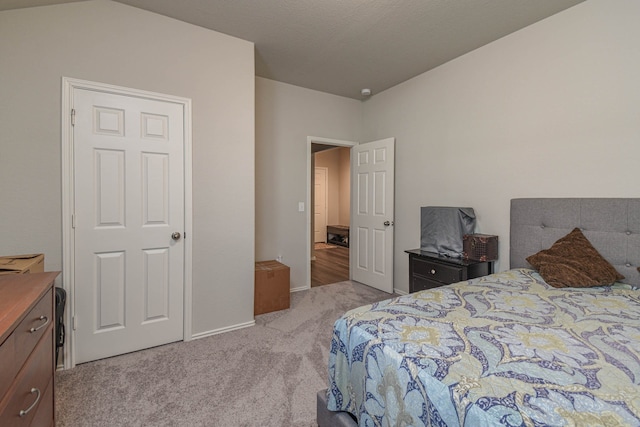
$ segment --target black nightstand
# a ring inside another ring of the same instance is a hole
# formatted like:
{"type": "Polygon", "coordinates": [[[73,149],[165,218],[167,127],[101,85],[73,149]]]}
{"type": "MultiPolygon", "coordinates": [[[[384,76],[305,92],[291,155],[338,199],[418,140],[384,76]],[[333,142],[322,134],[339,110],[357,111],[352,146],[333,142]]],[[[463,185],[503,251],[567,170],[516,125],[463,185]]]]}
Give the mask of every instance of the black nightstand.
{"type": "Polygon", "coordinates": [[[404,251],[409,254],[409,292],[411,293],[471,279],[487,275],[493,273],[493,261],[478,261],[447,257],[417,249],[404,251]]]}

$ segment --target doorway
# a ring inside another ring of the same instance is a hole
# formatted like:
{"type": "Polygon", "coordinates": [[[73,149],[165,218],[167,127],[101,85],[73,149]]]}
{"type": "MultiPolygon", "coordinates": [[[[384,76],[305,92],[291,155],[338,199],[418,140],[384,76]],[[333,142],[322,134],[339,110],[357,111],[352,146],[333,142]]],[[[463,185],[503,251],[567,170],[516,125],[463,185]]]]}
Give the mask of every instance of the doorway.
{"type": "Polygon", "coordinates": [[[309,137],[308,142],[308,164],[309,176],[308,194],[309,218],[308,249],[309,253],[308,276],[308,287],[313,287],[350,280],[350,255],[349,240],[351,197],[351,175],[350,156],[351,148],[357,143],[348,141],[341,141],[309,137]],[[325,179],[324,183],[316,180],[325,179]]]}

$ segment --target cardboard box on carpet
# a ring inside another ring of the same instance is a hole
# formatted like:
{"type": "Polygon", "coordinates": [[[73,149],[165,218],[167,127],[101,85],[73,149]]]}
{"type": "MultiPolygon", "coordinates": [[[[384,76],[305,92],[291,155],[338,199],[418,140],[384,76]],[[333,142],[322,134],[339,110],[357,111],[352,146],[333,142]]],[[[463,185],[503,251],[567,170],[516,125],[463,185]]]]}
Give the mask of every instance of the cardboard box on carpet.
{"type": "Polygon", "coordinates": [[[254,315],[262,314],[289,308],[290,304],[290,268],[279,262],[272,260],[268,261],[256,262],[255,269],[254,315]]]}
{"type": "Polygon", "coordinates": [[[22,274],[44,272],[44,254],[27,254],[25,255],[18,255],[4,256],[0,257],[0,275],[17,274],[22,274]]]}

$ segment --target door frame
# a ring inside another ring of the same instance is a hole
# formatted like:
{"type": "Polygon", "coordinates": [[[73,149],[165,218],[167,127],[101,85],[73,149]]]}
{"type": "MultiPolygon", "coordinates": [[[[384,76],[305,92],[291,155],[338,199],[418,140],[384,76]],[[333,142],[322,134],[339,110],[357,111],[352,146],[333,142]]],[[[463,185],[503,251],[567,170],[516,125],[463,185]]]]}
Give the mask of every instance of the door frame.
{"type": "Polygon", "coordinates": [[[75,367],[75,329],[74,325],[75,311],[75,248],[73,223],[75,191],[74,186],[72,106],[74,90],[81,89],[179,104],[183,106],[184,116],[184,216],[184,284],[183,341],[190,341],[192,337],[192,190],[192,118],[191,99],[153,92],[72,78],[62,77],[61,139],[62,161],[62,286],[67,293],[67,305],[65,311],[66,336],[63,350],[64,370],[75,367]]]}
{"type": "MultiPolygon", "coordinates": [[[[311,235],[312,231],[311,226],[311,217],[312,207],[311,193],[312,173],[316,172],[312,165],[312,144],[316,143],[326,145],[332,145],[338,147],[348,147],[350,148],[359,144],[359,142],[353,141],[341,140],[319,137],[307,136],[307,153],[306,160],[307,164],[306,201],[307,210],[306,221],[306,258],[305,267],[306,287],[296,290],[305,290],[311,288],[311,270],[310,266],[311,258],[311,235]]],[[[350,181],[350,188],[352,188],[353,183],[350,181]]],[[[351,265],[349,274],[351,280],[351,265]]],[[[352,212],[350,212],[350,223],[351,221],[352,212]]],[[[351,257],[351,248],[349,248],[350,255],[351,257]]]]}

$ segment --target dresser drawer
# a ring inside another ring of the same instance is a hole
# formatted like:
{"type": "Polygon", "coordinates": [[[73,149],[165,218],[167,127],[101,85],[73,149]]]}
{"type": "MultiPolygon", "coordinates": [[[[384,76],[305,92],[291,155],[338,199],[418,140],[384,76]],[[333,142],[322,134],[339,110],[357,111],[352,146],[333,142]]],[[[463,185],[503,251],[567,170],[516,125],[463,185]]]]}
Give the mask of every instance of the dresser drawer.
{"type": "Polygon", "coordinates": [[[46,391],[53,379],[53,327],[49,324],[45,329],[44,333],[48,334],[38,344],[19,373],[15,381],[7,394],[0,404],[0,423],[3,427],[22,426],[30,426],[35,414],[39,412],[41,407],[45,409],[53,406],[53,394],[46,391]],[[21,411],[28,411],[26,415],[20,416],[21,411]]]}
{"type": "Polygon", "coordinates": [[[445,265],[441,263],[433,262],[428,260],[416,258],[414,261],[413,269],[413,273],[419,275],[423,276],[426,278],[447,284],[458,282],[462,280],[462,275],[463,269],[460,267],[445,265]]]}
{"type": "Polygon", "coordinates": [[[18,363],[15,358],[15,334],[13,333],[0,345],[0,399],[4,396],[16,375],[22,363],[18,363]]]}
{"type": "Polygon", "coordinates": [[[55,381],[51,380],[39,403],[36,408],[34,408],[35,413],[32,420],[31,425],[34,426],[52,426],[52,415],[54,412],[54,403],[53,394],[54,382],[55,381]]]}
{"type": "Polygon", "coordinates": [[[53,309],[53,289],[50,289],[40,300],[26,316],[13,333],[15,336],[15,355],[17,361],[21,362],[25,360],[31,352],[39,340],[48,329],[49,326],[54,322],[53,309]]]}

